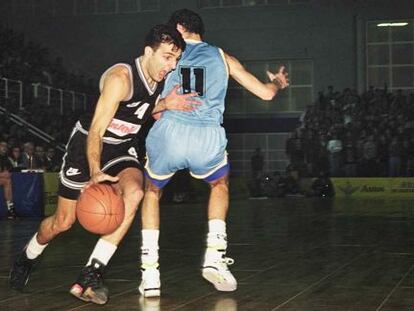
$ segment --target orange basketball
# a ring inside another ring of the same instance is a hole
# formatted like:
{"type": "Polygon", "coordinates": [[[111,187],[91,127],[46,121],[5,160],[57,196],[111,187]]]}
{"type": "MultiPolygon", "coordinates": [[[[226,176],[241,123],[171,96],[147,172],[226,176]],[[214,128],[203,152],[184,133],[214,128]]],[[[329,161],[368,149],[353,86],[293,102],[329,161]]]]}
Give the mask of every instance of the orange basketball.
{"type": "Polygon", "coordinates": [[[124,203],[122,198],[111,185],[105,184],[94,184],[83,191],[78,199],[76,211],[77,217],[81,225],[87,230],[95,234],[104,235],[114,232],[119,227],[125,216],[124,203]]]}

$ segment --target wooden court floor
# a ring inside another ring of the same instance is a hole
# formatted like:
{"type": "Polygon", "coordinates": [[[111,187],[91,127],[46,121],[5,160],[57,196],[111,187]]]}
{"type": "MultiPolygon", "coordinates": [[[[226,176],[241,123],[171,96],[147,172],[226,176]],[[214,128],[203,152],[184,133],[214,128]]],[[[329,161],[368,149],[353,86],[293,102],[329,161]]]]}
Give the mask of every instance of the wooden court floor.
{"type": "Polygon", "coordinates": [[[23,293],[14,292],[8,288],[7,280],[9,267],[16,252],[21,249],[37,227],[39,220],[0,221],[0,311],[37,310],[212,310],[216,311],[267,310],[384,310],[414,310],[414,205],[412,200],[385,201],[381,199],[359,200],[340,200],[296,198],[232,201],[228,221],[229,245],[228,256],[236,260],[231,268],[239,283],[237,291],[230,293],[220,293],[201,278],[199,268],[204,247],[206,224],[205,204],[162,205],[162,224],[160,244],[162,291],[161,299],[142,299],[137,290],[140,277],[139,266],[140,228],[137,220],[110,264],[106,276],[106,282],[110,290],[110,300],[104,307],[81,302],[70,296],[68,290],[91,251],[97,237],[90,235],[77,225],[70,231],[56,239],[46,250],[23,293]]]}

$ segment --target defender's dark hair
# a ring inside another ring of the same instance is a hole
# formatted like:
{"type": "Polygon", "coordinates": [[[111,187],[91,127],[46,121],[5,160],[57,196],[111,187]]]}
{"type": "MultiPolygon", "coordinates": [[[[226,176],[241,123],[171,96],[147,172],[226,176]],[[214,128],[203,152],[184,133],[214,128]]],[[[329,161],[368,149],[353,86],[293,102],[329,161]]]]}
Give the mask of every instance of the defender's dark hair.
{"type": "Polygon", "coordinates": [[[201,18],[198,14],[193,11],[186,9],[181,9],[176,11],[172,14],[168,23],[169,24],[173,25],[175,27],[179,24],[183,26],[188,32],[198,34],[202,37],[203,36],[205,31],[203,22],[201,18]]]}
{"type": "Polygon", "coordinates": [[[171,25],[164,24],[160,24],[153,27],[148,33],[145,38],[144,46],[149,46],[155,50],[159,47],[161,43],[166,43],[173,44],[177,48],[183,51],[185,50],[186,44],[181,35],[176,28],[171,25]]]}

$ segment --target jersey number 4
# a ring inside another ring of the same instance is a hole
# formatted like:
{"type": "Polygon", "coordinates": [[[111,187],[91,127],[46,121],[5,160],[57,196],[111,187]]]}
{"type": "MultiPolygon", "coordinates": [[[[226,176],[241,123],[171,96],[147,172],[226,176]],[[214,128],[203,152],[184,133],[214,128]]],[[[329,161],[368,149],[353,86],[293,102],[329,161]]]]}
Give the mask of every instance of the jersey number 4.
{"type": "Polygon", "coordinates": [[[203,67],[180,67],[180,71],[182,83],[183,94],[187,94],[193,92],[193,91],[197,92],[199,96],[203,96],[205,93],[205,68],[203,67]],[[192,88],[191,81],[192,80],[196,81],[195,82],[194,88],[192,88]]]}

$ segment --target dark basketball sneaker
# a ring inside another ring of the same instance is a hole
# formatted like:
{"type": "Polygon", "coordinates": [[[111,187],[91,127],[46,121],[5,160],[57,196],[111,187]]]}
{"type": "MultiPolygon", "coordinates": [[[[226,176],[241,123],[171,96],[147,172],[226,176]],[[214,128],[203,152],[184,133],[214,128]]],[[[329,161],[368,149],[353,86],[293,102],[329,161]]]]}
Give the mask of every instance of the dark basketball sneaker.
{"type": "Polygon", "coordinates": [[[21,253],[17,257],[10,271],[9,279],[9,283],[11,288],[17,290],[22,290],[26,285],[29,279],[30,275],[33,265],[37,262],[37,258],[35,259],[29,259],[26,254],[26,246],[21,253]]]}
{"type": "Polygon", "coordinates": [[[75,284],[73,284],[70,290],[70,293],[79,299],[88,302],[92,302],[99,305],[105,304],[108,300],[108,288],[104,285],[103,278],[103,274],[105,267],[101,262],[96,259],[93,259],[91,265],[83,267],[77,280],[75,284]]]}
{"type": "Polygon", "coordinates": [[[14,208],[12,208],[8,210],[8,213],[7,218],[11,220],[16,219],[17,216],[16,215],[14,208]]]}

